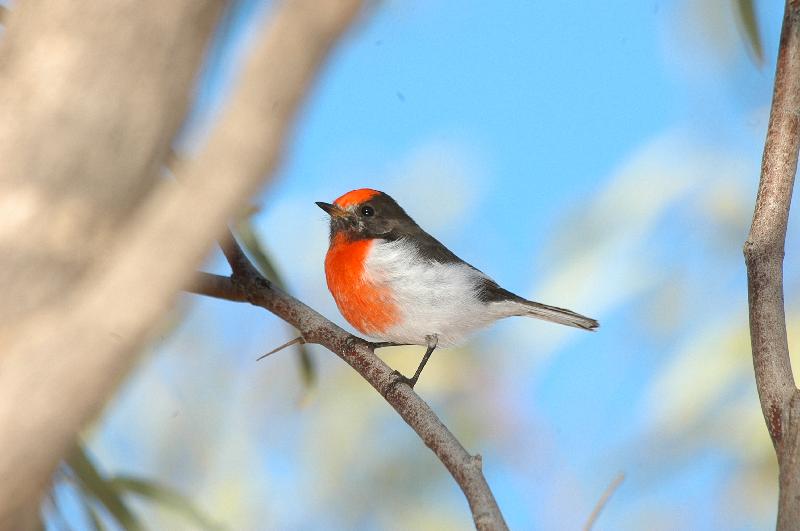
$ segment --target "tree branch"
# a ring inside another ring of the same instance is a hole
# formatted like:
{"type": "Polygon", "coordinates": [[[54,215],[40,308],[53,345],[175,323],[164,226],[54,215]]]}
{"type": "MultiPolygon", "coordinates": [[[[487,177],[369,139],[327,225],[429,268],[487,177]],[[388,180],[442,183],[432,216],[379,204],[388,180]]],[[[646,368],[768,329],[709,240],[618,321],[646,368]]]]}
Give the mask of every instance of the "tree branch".
{"type": "Polygon", "coordinates": [[[374,345],[347,332],[298,300],[283,292],[262,276],[232,237],[224,243],[225,252],[234,273],[231,278],[201,272],[196,283],[188,290],[194,293],[240,302],[243,294],[247,301],[272,313],[298,329],[305,342],[319,344],[337,355],[359,373],[372,387],[376,389],[441,461],[458,484],[468,501],[476,528],[482,531],[508,529],[491,490],[482,472],[482,461],[479,455],[471,456],[426,403],[408,385],[400,384],[394,371],[374,354],[374,345]]]}
{"type": "Polygon", "coordinates": [[[613,495],[625,479],[625,474],[620,472],[612,481],[603,492],[600,498],[595,505],[583,528],[584,531],[591,531],[591,530],[608,502],[613,495]]]}
{"type": "Polygon", "coordinates": [[[772,104],[763,157],[760,182],[751,229],[743,250],[747,267],[751,342],[756,382],[765,421],[778,457],[780,494],[777,529],[793,529],[800,520],[800,411],[788,349],[783,292],[783,261],[788,218],[800,144],[800,0],[787,0],[781,33],[772,104]]]}
{"type": "Polygon", "coordinates": [[[210,297],[236,302],[249,302],[246,294],[240,290],[238,286],[229,277],[203,272],[196,272],[194,282],[185,290],[189,292],[210,297]]]}

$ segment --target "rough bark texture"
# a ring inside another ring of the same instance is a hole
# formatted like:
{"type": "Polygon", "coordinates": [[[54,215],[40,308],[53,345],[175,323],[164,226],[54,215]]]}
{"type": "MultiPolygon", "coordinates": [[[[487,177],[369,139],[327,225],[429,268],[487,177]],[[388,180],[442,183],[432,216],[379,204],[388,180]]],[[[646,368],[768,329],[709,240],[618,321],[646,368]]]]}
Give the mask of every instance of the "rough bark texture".
{"type": "Polygon", "coordinates": [[[135,358],[138,349],[232,215],[275,168],[295,112],[332,44],[350,24],[360,8],[359,0],[297,0],[281,3],[246,66],[240,81],[209,140],[196,159],[178,169],[183,186],[159,179],[159,170],[185,114],[190,92],[203,52],[224,5],[220,0],[83,0],[30,0],[16,3],[0,43],[0,275],[0,346],[0,529],[25,530],[35,525],[40,494],[80,428],[98,412],[135,358]]]}
{"type": "Polygon", "coordinates": [[[777,528],[782,530],[797,529],[800,523],[800,397],[796,388],[789,356],[785,319],[783,292],[783,262],[786,232],[800,144],[800,0],[788,0],[786,4],[778,56],[773,99],[761,170],[761,176],[752,225],[744,250],[747,268],[751,340],[756,383],[765,420],[778,458],[780,491],[777,528]]]}
{"type": "Polygon", "coordinates": [[[348,333],[309,307],[280,290],[262,276],[245,256],[236,243],[232,242],[223,248],[234,273],[231,278],[201,272],[190,292],[238,302],[246,301],[269,311],[297,328],[305,342],[324,346],[344,360],[375,388],[438,457],[453,477],[467,498],[476,528],[482,531],[507,530],[506,524],[492,492],[483,475],[481,456],[470,455],[425,402],[408,385],[398,383],[397,375],[376,355],[372,344],[348,333]]]}

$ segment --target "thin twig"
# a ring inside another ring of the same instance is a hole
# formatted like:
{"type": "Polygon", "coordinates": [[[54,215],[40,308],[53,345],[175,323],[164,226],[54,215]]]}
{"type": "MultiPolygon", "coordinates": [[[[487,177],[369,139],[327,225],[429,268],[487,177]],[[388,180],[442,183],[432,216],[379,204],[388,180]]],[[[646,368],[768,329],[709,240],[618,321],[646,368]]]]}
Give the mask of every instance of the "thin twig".
{"type": "Polygon", "coordinates": [[[756,382],[762,410],[779,462],[779,488],[778,529],[795,529],[800,518],[800,409],[788,349],[783,293],[783,261],[789,212],[800,144],[800,0],[788,0],[786,4],[777,62],[773,98],[763,157],[759,187],[751,229],[744,250],[747,269],[751,342],[756,382]]]}
{"type": "MultiPolygon", "coordinates": [[[[306,343],[319,344],[336,354],[354,369],[383,396],[442,462],[462,490],[470,506],[475,525],[478,530],[507,530],[507,526],[491,490],[483,474],[481,457],[469,454],[428,405],[408,385],[398,385],[394,371],[374,354],[374,345],[345,331],[303,303],[278,289],[260,274],[232,237],[225,243],[227,256],[235,273],[229,281],[240,291],[231,290],[191,289],[196,293],[240,302],[239,292],[245,293],[250,303],[268,310],[299,330],[306,343]]],[[[220,278],[212,280],[217,286],[226,285],[220,278]]],[[[202,277],[210,280],[217,275],[206,274],[202,277]]]]}
{"type": "Polygon", "coordinates": [[[263,359],[284,349],[296,344],[302,344],[306,342],[301,335],[283,344],[260,356],[255,361],[259,361],[263,359]]]}
{"type": "Polygon", "coordinates": [[[625,479],[625,473],[619,473],[606,488],[598,501],[584,526],[584,531],[590,531],[596,522],[600,514],[610,499],[625,479]]]}

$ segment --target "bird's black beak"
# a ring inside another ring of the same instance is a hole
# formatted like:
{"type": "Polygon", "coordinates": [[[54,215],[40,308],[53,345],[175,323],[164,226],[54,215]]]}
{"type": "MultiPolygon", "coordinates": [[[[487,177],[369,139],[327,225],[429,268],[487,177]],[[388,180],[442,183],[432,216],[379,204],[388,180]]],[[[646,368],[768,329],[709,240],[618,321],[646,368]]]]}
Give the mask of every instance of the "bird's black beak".
{"type": "Polygon", "coordinates": [[[344,217],[347,213],[345,210],[334,204],[323,202],[316,202],[317,207],[318,206],[328,214],[333,217],[344,217]]]}

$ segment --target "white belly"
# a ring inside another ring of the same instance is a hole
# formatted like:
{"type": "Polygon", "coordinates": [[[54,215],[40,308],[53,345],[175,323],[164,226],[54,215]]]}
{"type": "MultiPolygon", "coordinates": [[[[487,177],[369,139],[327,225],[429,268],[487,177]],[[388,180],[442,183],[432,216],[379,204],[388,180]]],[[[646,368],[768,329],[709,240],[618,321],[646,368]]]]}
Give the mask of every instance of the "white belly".
{"type": "Polygon", "coordinates": [[[427,336],[436,334],[439,346],[448,346],[461,342],[468,333],[487,325],[504,316],[494,311],[493,305],[487,305],[478,298],[476,289],[484,275],[465,264],[445,264],[429,261],[421,257],[413,245],[402,239],[393,242],[375,241],[366,260],[364,273],[369,279],[390,289],[401,317],[397,323],[382,333],[379,339],[392,342],[425,345],[427,336]]]}

